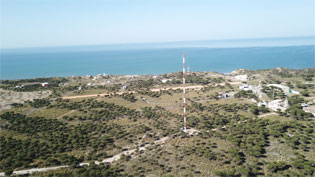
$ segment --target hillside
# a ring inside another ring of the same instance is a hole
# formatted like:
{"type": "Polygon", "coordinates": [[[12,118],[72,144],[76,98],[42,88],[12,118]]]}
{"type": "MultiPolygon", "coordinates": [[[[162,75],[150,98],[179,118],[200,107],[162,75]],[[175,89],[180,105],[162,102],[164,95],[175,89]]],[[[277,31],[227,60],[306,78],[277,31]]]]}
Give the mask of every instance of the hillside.
{"type": "Polygon", "coordinates": [[[0,84],[2,99],[0,107],[0,132],[0,171],[6,174],[17,174],[33,176],[201,176],[315,176],[315,166],[315,99],[314,80],[315,68],[296,70],[281,68],[262,70],[238,70],[228,74],[212,72],[192,72],[187,75],[187,113],[189,133],[184,133],[181,129],[183,125],[182,72],[157,75],[104,75],[57,78],[47,78],[16,80],[2,80],[0,84]],[[32,174],[23,170],[34,169],[32,174]],[[46,167],[57,167],[51,169],[46,167]]]}

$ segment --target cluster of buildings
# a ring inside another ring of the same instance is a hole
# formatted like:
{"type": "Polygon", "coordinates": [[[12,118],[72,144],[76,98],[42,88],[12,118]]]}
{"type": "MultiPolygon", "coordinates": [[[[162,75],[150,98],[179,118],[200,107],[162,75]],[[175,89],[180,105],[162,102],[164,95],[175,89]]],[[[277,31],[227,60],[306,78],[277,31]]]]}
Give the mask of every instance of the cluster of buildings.
{"type": "MultiPolygon", "coordinates": [[[[262,99],[264,93],[261,91],[262,87],[260,83],[258,86],[243,84],[239,86],[240,91],[241,90],[247,91],[251,90],[253,93],[258,95],[260,101],[258,102],[258,106],[264,106],[274,111],[278,111],[279,110],[284,111],[289,108],[288,100],[286,98],[285,100],[279,99],[273,100],[269,102],[262,99]]],[[[276,87],[282,89],[285,94],[289,94],[290,93],[295,94],[299,94],[299,92],[291,89],[291,88],[288,87],[280,84],[269,84],[266,86],[271,87],[276,87]]]]}
{"type": "Polygon", "coordinates": [[[154,79],[160,79],[162,83],[167,83],[172,81],[174,79],[165,78],[159,75],[155,75],[151,77],[154,79]]]}
{"type": "Polygon", "coordinates": [[[219,92],[218,98],[230,98],[234,97],[234,96],[236,92],[228,92],[230,93],[223,92],[219,92]]]}
{"type": "Polygon", "coordinates": [[[260,83],[258,86],[245,84],[243,84],[239,86],[239,89],[242,90],[247,91],[251,91],[255,94],[257,94],[259,99],[262,99],[263,92],[261,91],[262,87],[260,83]]]}
{"type": "Polygon", "coordinates": [[[269,101],[271,102],[264,101],[258,102],[258,106],[264,106],[274,111],[276,111],[280,110],[284,112],[285,110],[289,108],[288,100],[286,99],[287,100],[276,99],[278,100],[269,101]]]}
{"type": "Polygon", "coordinates": [[[222,92],[220,92],[218,97],[221,98],[228,98],[232,96],[228,93],[222,92]]]}
{"type": "Polygon", "coordinates": [[[233,77],[236,78],[234,79],[241,81],[248,81],[248,76],[246,75],[237,75],[233,77]]]}
{"type": "Polygon", "coordinates": [[[15,88],[23,88],[27,87],[40,86],[45,87],[49,85],[49,83],[48,82],[45,82],[41,83],[32,83],[20,85],[15,86],[15,88]]]}
{"type": "Polygon", "coordinates": [[[287,86],[286,86],[279,84],[269,84],[266,86],[271,87],[276,87],[282,89],[284,93],[289,94],[287,93],[300,94],[299,91],[293,90],[287,86]]]}
{"type": "MultiPolygon", "coordinates": [[[[279,99],[273,100],[269,102],[267,101],[263,101],[263,97],[264,93],[260,90],[262,90],[262,85],[260,84],[257,86],[253,85],[243,84],[239,86],[239,90],[250,91],[250,89],[253,93],[257,95],[260,101],[256,104],[258,104],[258,106],[264,106],[270,109],[275,111],[279,110],[284,111],[289,108],[288,100],[286,98],[285,100],[279,99]]],[[[299,91],[294,90],[287,86],[286,86],[279,84],[269,84],[266,86],[271,87],[275,87],[279,88],[286,94],[300,94],[299,91]]],[[[233,77],[235,78],[234,79],[241,81],[248,81],[249,79],[247,75],[237,75],[233,77]]]]}
{"type": "Polygon", "coordinates": [[[92,80],[95,80],[104,78],[108,77],[108,74],[104,73],[102,74],[97,74],[96,76],[92,76],[88,75],[86,76],[90,78],[92,77],[92,80]]]}

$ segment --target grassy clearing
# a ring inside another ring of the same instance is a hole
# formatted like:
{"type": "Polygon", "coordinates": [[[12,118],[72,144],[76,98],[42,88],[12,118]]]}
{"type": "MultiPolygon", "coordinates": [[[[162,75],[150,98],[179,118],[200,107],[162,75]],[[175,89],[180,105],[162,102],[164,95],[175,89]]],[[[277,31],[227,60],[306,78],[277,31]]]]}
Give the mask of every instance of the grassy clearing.
{"type": "Polygon", "coordinates": [[[24,140],[30,137],[27,136],[27,135],[16,132],[4,130],[0,130],[0,132],[1,136],[8,137],[9,137],[20,140],[24,140]]]}
{"type": "Polygon", "coordinates": [[[270,141],[270,145],[267,147],[266,148],[266,156],[265,160],[269,162],[274,161],[288,161],[292,158],[295,157],[294,152],[294,150],[290,147],[288,146],[284,143],[279,142],[279,140],[274,138],[272,138],[268,141],[270,141]]]}
{"type": "Polygon", "coordinates": [[[58,119],[61,119],[61,117],[59,117],[69,112],[70,111],[66,109],[52,108],[48,108],[46,109],[42,109],[38,111],[33,112],[30,114],[28,115],[30,116],[37,117],[35,116],[39,117],[52,118],[58,119]]]}
{"type": "Polygon", "coordinates": [[[22,113],[30,109],[31,109],[31,107],[25,106],[21,107],[13,107],[13,108],[0,111],[0,114],[4,114],[6,112],[12,112],[10,111],[17,113],[22,113]]]}
{"type": "Polygon", "coordinates": [[[266,119],[274,121],[282,121],[280,122],[294,121],[294,119],[290,117],[286,117],[277,115],[269,115],[262,118],[265,119],[266,119]]]}
{"type": "Polygon", "coordinates": [[[126,107],[132,109],[140,110],[142,108],[140,107],[148,106],[148,104],[142,100],[140,98],[138,95],[136,95],[137,101],[133,103],[117,96],[107,97],[98,97],[97,100],[102,101],[109,102],[107,103],[112,103],[126,107]]]}
{"type": "Polygon", "coordinates": [[[76,91],[69,95],[70,96],[86,95],[93,94],[98,94],[109,93],[108,90],[104,89],[88,89],[84,90],[76,91]]]}

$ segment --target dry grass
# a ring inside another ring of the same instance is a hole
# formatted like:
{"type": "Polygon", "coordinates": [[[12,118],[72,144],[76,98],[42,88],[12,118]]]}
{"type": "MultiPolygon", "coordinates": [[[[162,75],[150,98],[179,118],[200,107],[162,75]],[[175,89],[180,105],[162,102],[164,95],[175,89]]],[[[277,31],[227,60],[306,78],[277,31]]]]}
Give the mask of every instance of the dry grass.
{"type": "Polygon", "coordinates": [[[69,112],[69,110],[67,109],[51,108],[47,108],[45,109],[41,109],[38,111],[33,112],[28,115],[29,116],[35,117],[35,116],[48,118],[61,119],[61,116],[69,112]]]}
{"type": "Polygon", "coordinates": [[[85,89],[87,90],[76,91],[69,95],[70,96],[86,95],[92,94],[96,94],[109,93],[106,89],[85,89]]]}

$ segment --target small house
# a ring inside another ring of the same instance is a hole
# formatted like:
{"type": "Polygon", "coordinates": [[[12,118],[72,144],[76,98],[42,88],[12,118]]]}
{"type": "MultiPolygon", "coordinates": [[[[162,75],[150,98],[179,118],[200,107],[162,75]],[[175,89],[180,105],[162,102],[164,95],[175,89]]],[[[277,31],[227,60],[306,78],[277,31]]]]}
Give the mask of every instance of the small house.
{"type": "Polygon", "coordinates": [[[241,90],[248,91],[253,89],[253,86],[251,85],[243,84],[239,86],[240,91],[241,90]]]}
{"type": "Polygon", "coordinates": [[[227,93],[221,92],[219,94],[219,98],[227,98],[231,96],[227,93]]]}
{"type": "Polygon", "coordinates": [[[166,83],[172,81],[172,79],[162,79],[161,81],[162,83],[166,83]]]}
{"type": "Polygon", "coordinates": [[[47,82],[45,82],[40,84],[42,85],[40,86],[45,87],[49,85],[49,83],[47,82]]]}

